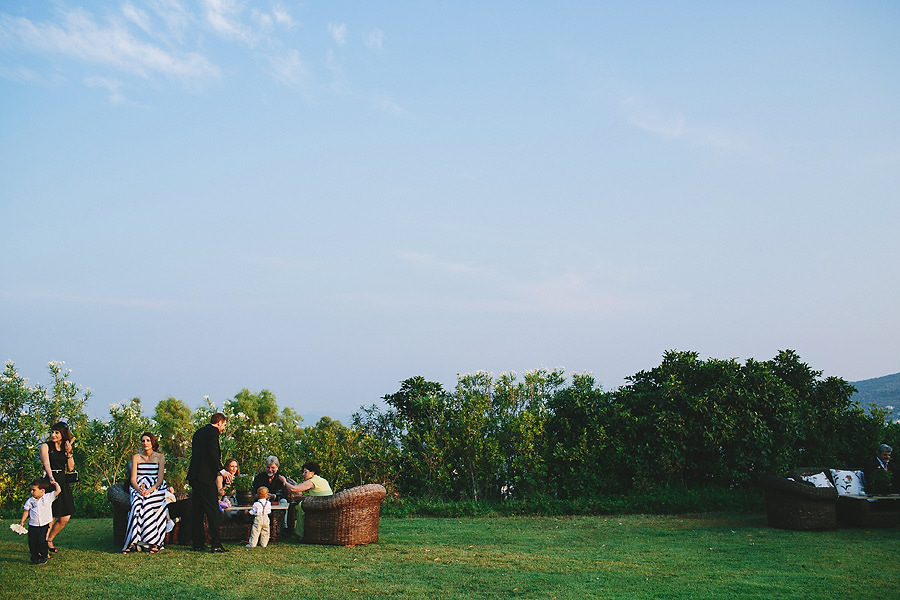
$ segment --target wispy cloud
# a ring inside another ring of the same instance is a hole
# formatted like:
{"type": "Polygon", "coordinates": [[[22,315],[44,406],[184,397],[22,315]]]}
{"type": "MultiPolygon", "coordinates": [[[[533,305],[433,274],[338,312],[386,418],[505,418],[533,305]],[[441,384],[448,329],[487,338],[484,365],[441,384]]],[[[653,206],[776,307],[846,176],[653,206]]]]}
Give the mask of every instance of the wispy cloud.
{"type": "Polygon", "coordinates": [[[386,112],[396,116],[401,116],[407,113],[404,109],[390,97],[384,94],[377,94],[374,99],[376,107],[386,112]]]}
{"type": "Polygon", "coordinates": [[[485,273],[484,269],[476,266],[464,263],[443,260],[431,254],[426,253],[408,252],[403,252],[398,255],[401,260],[408,263],[428,268],[428,269],[447,273],[466,274],[485,273]]]}
{"type": "Polygon", "coordinates": [[[30,290],[32,291],[0,291],[0,297],[16,301],[36,302],[47,302],[65,304],[76,304],[133,308],[157,311],[170,311],[180,307],[176,302],[168,300],[141,298],[134,298],[114,296],[97,296],[69,294],[47,291],[30,290]]]}
{"type": "Polygon", "coordinates": [[[311,75],[308,66],[301,58],[298,50],[290,50],[283,53],[277,54],[273,53],[268,56],[269,66],[268,70],[271,76],[277,81],[283,85],[305,91],[311,80],[311,75]]]}
{"type": "Polygon", "coordinates": [[[346,45],[347,25],[343,23],[340,24],[330,23],[328,25],[328,30],[333,39],[338,45],[342,46],[346,45]]]}
{"type": "Polygon", "coordinates": [[[253,37],[251,29],[240,21],[240,15],[243,9],[242,5],[234,0],[204,0],[206,22],[218,33],[226,38],[236,40],[253,45],[253,37]]]}
{"type": "MultiPolygon", "coordinates": [[[[467,290],[455,297],[443,295],[439,298],[429,298],[425,305],[477,312],[505,312],[519,314],[531,314],[576,315],[601,318],[613,315],[647,313],[657,310],[661,302],[651,296],[637,296],[611,281],[609,274],[585,272],[573,269],[536,276],[518,277],[513,274],[499,273],[489,268],[462,262],[448,261],[427,253],[406,252],[398,256],[404,262],[440,275],[454,276],[469,280],[481,292],[473,297],[470,287],[460,288],[467,290]]],[[[371,295],[372,300],[383,306],[408,307],[422,304],[421,293],[414,298],[392,293],[371,295]]]]}
{"type": "Polygon", "coordinates": [[[689,122],[686,116],[678,112],[666,112],[660,111],[647,105],[640,99],[634,96],[627,96],[622,99],[621,103],[624,115],[628,122],[642,130],[667,140],[682,140],[695,144],[729,150],[741,150],[746,148],[747,143],[738,136],[725,130],[705,125],[689,122]]]}
{"type": "Polygon", "coordinates": [[[112,104],[116,105],[125,103],[125,98],[121,91],[123,84],[121,81],[100,77],[88,77],[83,81],[89,88],[101,88],[106,89],[109,93],[109,99],[112,104]]]}
{"type": "Polygon", "coordinates": [[[378,28],[374,28],[368,35],[365,40],[366,46],[372,49],[382,50],[383,48],[384,35],[382,30],[378,28]]]}
{"type": "Polygon", "coordinates": [[[174,53],[153,44],[142,41],[133,36],[122,23],[98,24],[90,13],[82,10],[63,12],[62,24],[35,23],[25,18],[0,15],[0,35],[26,51],[65,56],[90,63],[109,66],[144,78],[157,74],[176,79],[194,85],[219,76],[219,70],[202,55],[195,52],[174,53]]]}

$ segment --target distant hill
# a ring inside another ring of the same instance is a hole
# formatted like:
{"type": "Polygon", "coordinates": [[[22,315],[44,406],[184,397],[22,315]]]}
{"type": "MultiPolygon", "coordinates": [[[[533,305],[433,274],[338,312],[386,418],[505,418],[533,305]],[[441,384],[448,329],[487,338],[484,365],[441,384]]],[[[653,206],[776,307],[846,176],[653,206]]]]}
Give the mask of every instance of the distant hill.
{"type": "Polygon", "coordinates": [[[852,401],[858,401],[863,408],[868,408],[870,404],[875,404],[880,407],[893,412],[888,418],[894,420],[900,418],[900,373],[851,383],[856,387],[857,391],[851,398],[852,401]]]}

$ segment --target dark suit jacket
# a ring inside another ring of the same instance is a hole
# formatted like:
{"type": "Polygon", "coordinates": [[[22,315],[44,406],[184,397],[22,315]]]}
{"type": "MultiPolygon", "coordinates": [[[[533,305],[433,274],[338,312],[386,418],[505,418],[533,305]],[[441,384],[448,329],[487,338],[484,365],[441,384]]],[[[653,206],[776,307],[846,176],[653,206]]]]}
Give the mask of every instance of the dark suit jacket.
{"type": "MultiPolygon", "coordinates": [[[[866,485],[869,485],[873,480],[873,472],[882,469],[881,463],[876,457],[867,462],[863,469],[866,485]]],[[[893,491],[896,492],[900,489],[900,466],[893,460],[888,462],[887,471],[893,474],[893,491]]]]}
{"type": "Polygon", "coordinates": [[[215,485],[216,476],[223,468],[221,461],[221,452],[219,442],[219,431],[212,424],[208,424],[196,431],[192,439],[192,454],[187,476],[188,481],[193,485],[200,484],[215,485]]]}

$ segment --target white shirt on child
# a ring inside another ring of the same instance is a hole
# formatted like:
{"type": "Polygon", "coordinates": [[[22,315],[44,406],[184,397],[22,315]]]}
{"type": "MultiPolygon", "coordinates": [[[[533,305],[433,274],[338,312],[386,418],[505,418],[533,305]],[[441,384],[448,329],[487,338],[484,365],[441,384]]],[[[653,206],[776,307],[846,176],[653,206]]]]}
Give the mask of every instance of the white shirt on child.
{"type": "Polygon", "coordinates": [[[267,515],[271,513],[271,502],[265,499],[261,499],[256,501],[253,505],[249,511],[251,515],[267,515]]]}
{"type": "Polygon", "coordinates": [[[29,511],[29,526],[39,526],[48,525],[52,520],[52,504],[56,496],[56,490],[50,492],[46,492],[39,498],[30,497],[25,503],[22,511],[29,511]]]}

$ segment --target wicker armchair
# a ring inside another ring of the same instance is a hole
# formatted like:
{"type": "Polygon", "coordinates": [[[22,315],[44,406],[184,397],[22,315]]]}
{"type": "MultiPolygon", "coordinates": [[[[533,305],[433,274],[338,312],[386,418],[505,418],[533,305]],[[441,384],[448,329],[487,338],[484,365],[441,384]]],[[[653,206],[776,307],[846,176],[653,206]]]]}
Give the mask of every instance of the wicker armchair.
{"type": "Polygon", "coordinates": [[[127,481],[120,481],[109,487],[107,491],[107,498],[112,506],[113,518],[113,543],[120,548],[124,543],[128,517],[131,507],[130,495],[128,489],[129,485],[127,481]]]}
{"type": "Polygon", "coordinates": [[[345,490],[331,496],[317,497],[304,497],[301,506],[304,513],[304,527],[303,542],[311,544],[326,544],[350,546],[366,544],[378,541],[378,531],[381,503],[386,494],[385,488],[377,484],[370,484],[345,490]]]}
{"type": "MultiPolygon", "coordinates": [[[[803,481],[793,481],[783,477],[767,476],[760,482],[765,491],[768,521],[770,526],[783,529],[812,531],[817,530],[835,530],[837,525],[836,512],[837,492],[834,487],[820,488],[803,481]]],[[[792,470],[788,476],[798,480],[802,476],[810,475],[821,472],[827,472],[825,468],[808,467],[792,470]]]]}

